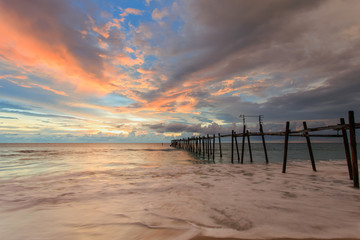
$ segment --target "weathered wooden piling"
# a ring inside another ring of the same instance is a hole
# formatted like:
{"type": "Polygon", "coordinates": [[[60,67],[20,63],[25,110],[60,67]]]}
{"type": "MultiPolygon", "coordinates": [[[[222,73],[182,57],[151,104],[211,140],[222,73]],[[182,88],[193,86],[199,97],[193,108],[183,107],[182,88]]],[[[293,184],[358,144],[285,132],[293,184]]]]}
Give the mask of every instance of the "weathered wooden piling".
{"type": "Polygon", "coordinates": [[[244,153],[245,137],[246,126],[244,123],[243,128],[242,139],[242,143],[241,158],[241,164],[243,164],[244,157],[244,153]]]}
{"type": "Polygon", "coordinates": [[[349,114],[349,127],[350,141],[351,153],[352,161],[353,177],[354,188],[359,188],[359,178],[358,165],[357,154],[356,137],[355,124],[354,113],[353,111],[349,111],[348,116],[349,114]]]}
{"type": "Polygon", "coordinates": [[[259,126],[259,130],[261,135],[263,147],[264,149],[265,159],[267,165],[269,163],[267,151],[265,140],[265,136],[264,135],[262,123],[260,121],[259,126]]]}
{"type": "Polygon", "coordinates": [[[307,124],[304,120],[303,125],[305,131],[304,133],[306,140],[309,153],[312,165],[313,171],[316,171],[316,167],[314,158],[310,139],[308,132],[306,132],[307,128],[307,124]]]}
{"type": "Polygon", "coordinates": [[[215,141],[216,137],[215,139],[215,134],[213,134],[213,162],[215,159],[215,141]]]}
{"type": "MultiPolygon", "coordinates": [[[[342,128],[341,130],[342,132],[343,142],[347,163],[349,175],[350,180],[353,180],[353,174],[351,158],[349,144],[347,134],[347,132],[345,128],[342,128]]],[[[345,120],[344,118],[340,118],[340,123],[341,125],[345,125],[345,120]]]]}
{"type": "Polygon", "coordinates": [[[222,158],[222,150],[221,141],[221,137],[220,133],[218,133],[219,147],[220,154],[220,158],[222,158]]]}
{"type": "Polygon", "coordinates": [[[252,152],[250,138],[250,134],[248,130],[247,129],[246,133],[248,141],[248,145],[250,158],[250,162],[252,163],[253,161],[252,152]]]}
{"type": "Polygon", "coordinates": [[[238,163],[240,162],[240,158],[238,146],[237,137],[236,132],[234,132],[235,142],[236,149],[237,153],[238,163]]]}
{"type": "Polygon", "coordinates": [[[290,124],[287,120],[286,125],[285,136],[284,151],[283,164],[283,168],[282,173],[285,173],[286,171],[287,157],[288,145],[288,141],[290,130],[290,124]]]}
{"type": "Polygon", "coordinates": [[[207,155],[209,159],[210,155],[210,146],[209,142],[210,138],[209,140],[209,134],[207,134],[207,155]]]}
{"type": "Polygon", "coordinates": [[[235,162],[233,160],[233,159],[234,155],[233,157],[234,153],[233,155],[234,151],[234,130],[232,130],[231,139],[231,163],[235,162]]]}
{"type": "Polygon", "coordinates": [[[204,158],[205,155],[205,136],[203,136],[202,139],[203,155],[204,158]]]}

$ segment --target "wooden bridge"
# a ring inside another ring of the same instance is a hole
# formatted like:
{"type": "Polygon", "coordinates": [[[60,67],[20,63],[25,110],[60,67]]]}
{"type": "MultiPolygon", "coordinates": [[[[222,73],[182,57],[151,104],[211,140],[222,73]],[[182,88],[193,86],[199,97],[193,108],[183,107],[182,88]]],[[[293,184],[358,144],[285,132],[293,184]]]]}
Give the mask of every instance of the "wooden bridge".
{"type": "Polygon", "coordinates": [[[290,130],[290,123],[288,120],[285,125],[285,131],[281,132],[263,132],[263,125],[259,117],[259,132],[249,132],[246,128],[245,121],[244,121],[242,133],[237,133],[233,130],[230,134],[219,134],[216,136],[215,134],[203,136],[194,136],[189,138],[175,139],[171,141],[171,146],[177,148],[185,149],[200,155],[215,158],[215,149],[216,139],[218,139],[220,157],[222,157],[222,148],[221,139],[225,137],[231,137],[231,163],[234,163],[234,153],[236,148],[238,163],[243,163],[244,157],[245,138],[247,138],[249,152],[250,154],[250,162],[252,162],[252,156],[250,136],[261,136],[265,158],[265,163],[269,163],[265,140],[265,136],[284,136],[284,147],[283,164],[282,173],[286,172],[289,137],[305,137],[308,149],[313,171],[316,171],[316,167],[310,138],[315,137],[342,138],[348,167],[349,177],[353,182],[355,188],[359,188],[359,176],[357,154],[356,129],[360,129],[360,123],[355,123],[354,112],[349,110],[348,117],[348,123],[345,123],[345,118],[340,118],[340,124],[313,128],[308,128],[305,120],[303,123],[303,129],[294,131],[290,130]],[[328,130],[332,130],[337,131],[337,134],[318,134],[317,132],[325,131],[328,130]],[[238,137],[242,137],[241,152],[241,158],[238,145],[238,137]],[[349,139],[347,133],[349,131],[349,139]]]}

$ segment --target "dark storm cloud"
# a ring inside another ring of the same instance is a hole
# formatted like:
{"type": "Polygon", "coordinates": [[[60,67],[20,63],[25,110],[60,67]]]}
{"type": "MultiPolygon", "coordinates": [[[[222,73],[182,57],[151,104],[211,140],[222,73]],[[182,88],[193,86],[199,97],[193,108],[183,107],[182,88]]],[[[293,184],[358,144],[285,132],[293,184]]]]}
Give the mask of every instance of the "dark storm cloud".
{"type": "Polygon", "coordinates": [[[216,113],[217,118],[227,122],[237,122],[236,120],[240,114],[253,115],[265,115],[266,119],[272,120],[282,120],[280,121],[307,119],[336,119],[340,117],[347,117],[348,110],[353,110],[360,113],[360,77],[360,69],[340,74],[335,75],[328,80],[329,85],[310,90],[291,93],[276,97],[271,98],[267,101],[263,103],[255,103],[244,101],[237,97],[217,97],[210,100],[218,102],[218,110],[216,113]]]}
{"type": "MultiPolygon", "coordinates": [[[[197,80],[210,79],[204,85],[192,86],[194,92],[201,88],[202,95],[191,95],[198,100],[196,108],[205,113],[207,108],[212,109],[217,118],[228,123],[237,122],[239,114],[264,114],[273,119],[285,120],[296,119],[333,118],[346,115],[348,109],[358,109],[360,81],[358,67],[360,63],[360,19],[358,15],[360,8],[360,1],[289,1],[285,0],[253,1],[229,0],[225,1],[197,0],[179,4],[179,8],[185,24],[179,33],[172,35],[165,29],[153,29],[159,36],[164,36],[161,47],[155,50],[162,59],[162,70],[170,79],[158,89],[143,96],[150,101],[160,95],[164,96],[169,89],[180,89],[197,80]],[[231,89],[240,88],[237,93],[220,95],[212,94],[224,88],[222,81],[232,79],[237,76],[248,77],[243,81],[235,81],[227,86],[231,89]]],[[[212,117],[206,114],[207,120],[212,117]]]]}
{"type": "Polygon", "coordinates": [[[191,1],[185,8],[188,13],[185,22],[183,36],[174,41],[171,39],[174,44],[169,44],[165,51],[175,54],[181,64],[172,67],[176,67],[172,72],[171,81],[163,88],[173,87],[173,84],[188,80],[189,75],[196,72],[224,62],[229,65],[225,67],[220,76],[225,77],[223,72],[233,73],[235,67],[239,70],[235,72],[249,71],[253,68],[267,63],[271,54],[267,58],[263,58],[263,54],[259,54],[259,51],[263,51],[272,44],[284,44],[293,41],[306,30],[307,26],[292,24],[294,18],[305,11],[309,11],[319,6],[323,1],[289,1],[285,0],[265,1],[243,1],[239,0],[229,1],[191,1]],[[232,56],[237,52],[237,56],[229,62],[227,58],[232,56]],[[252,58],[249,60],[245,59],[248,57],[252,58]]]}

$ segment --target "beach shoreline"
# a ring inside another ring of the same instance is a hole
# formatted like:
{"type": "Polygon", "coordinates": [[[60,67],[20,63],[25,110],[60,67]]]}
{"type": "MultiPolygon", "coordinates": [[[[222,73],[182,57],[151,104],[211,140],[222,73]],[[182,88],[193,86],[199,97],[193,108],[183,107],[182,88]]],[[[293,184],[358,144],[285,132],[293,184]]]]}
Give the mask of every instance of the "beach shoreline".
{"type": "Polygon", "coordinates": [[[360,225],[358,213],[360,206],[360,191],[354,188],[349,178],[346,161],[317,161],[317,172],[312,171],[310,161],[289,161],[286,175],[281,172],[282,163],[260,164],[193,164],[191,155],[184,151],[165,149],[160,145],[154,151],[154,145],[141,148],[137,145],[108,145],[81,145],[56,146],[50,145],[7,148],[2,152],[10,159],[2,165],[16,169],[16,174],[9,170],[7,177],[0,178],[0,213],[2,217],[0,224],[0,236],[7,240],[30,239],[89,239],[200,240],[233,240],[260,239],[275,240],[294,239],[309,240],[332,239],[357,239],[360,235],[360,225]]]}
{"type": "Polygon", "coordinates": [[[260,240],[258,239],[265,240],[359,240],[360,238],[269,238],[271,239],[255,238],[251,239],[247,238],[221,238],[205,236],[196,236],[188,240],[260,240]]]}

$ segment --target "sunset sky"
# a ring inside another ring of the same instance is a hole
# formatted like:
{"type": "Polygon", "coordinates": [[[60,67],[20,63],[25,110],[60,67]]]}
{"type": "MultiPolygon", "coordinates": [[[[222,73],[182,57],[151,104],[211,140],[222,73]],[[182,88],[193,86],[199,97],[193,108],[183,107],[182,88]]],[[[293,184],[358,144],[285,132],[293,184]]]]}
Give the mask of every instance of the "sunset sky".
{"type": "Polygon", "coordinates": [[[264,115],[265,132],[284,130],[286,120],[292,120],[292,127],[300,127],[301,120],[312,120],[307,124],[311,126],[338,123],[338,117],[347,117],[348,110],[355,110],[356,120],[360,120],[360,0],[330,0],[326,1],[308,0],[269,0],[263,1],[221,0],[113,0],[109,1],[91,0],[0,0],[0,142],[169,142],[169,139],[207,133],[228,132],[241,126],[240,114],[253,115],[264,115]]]}

